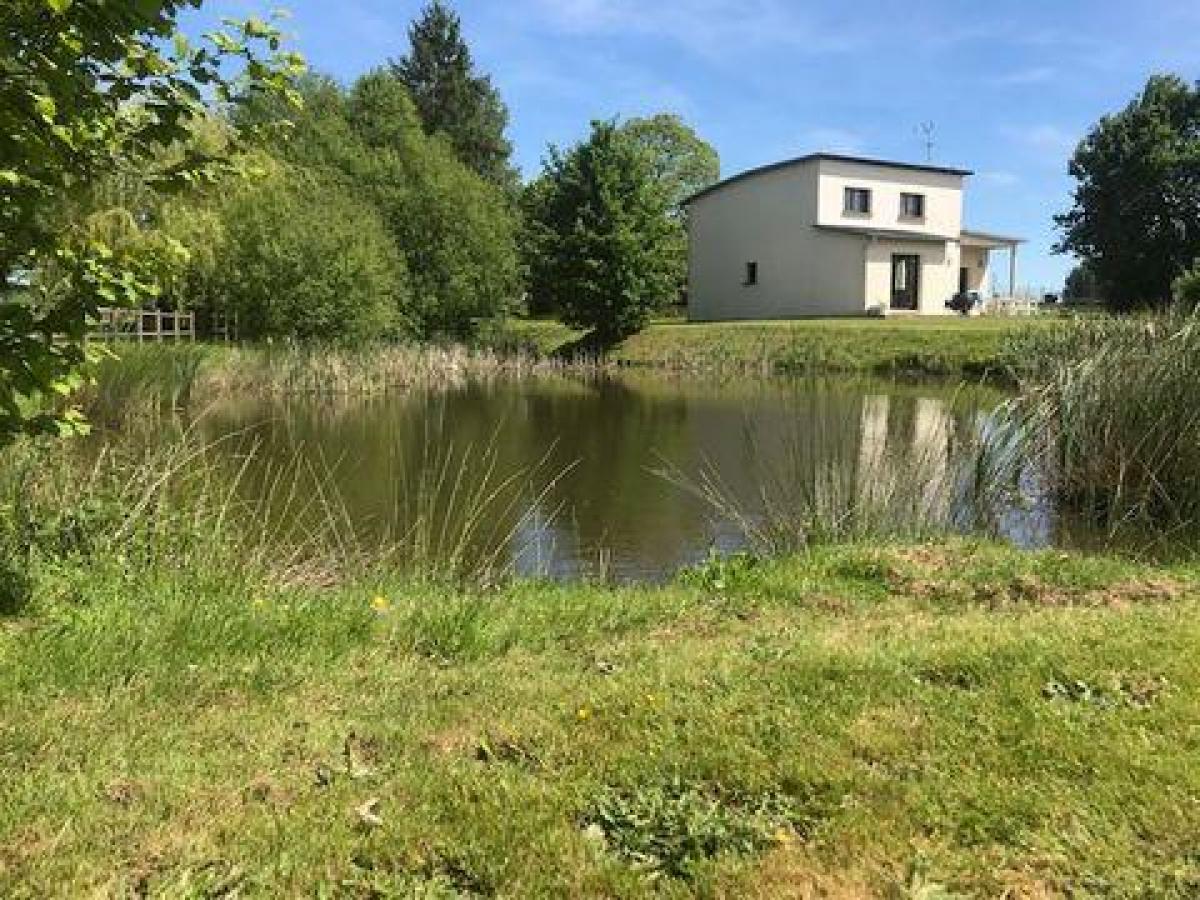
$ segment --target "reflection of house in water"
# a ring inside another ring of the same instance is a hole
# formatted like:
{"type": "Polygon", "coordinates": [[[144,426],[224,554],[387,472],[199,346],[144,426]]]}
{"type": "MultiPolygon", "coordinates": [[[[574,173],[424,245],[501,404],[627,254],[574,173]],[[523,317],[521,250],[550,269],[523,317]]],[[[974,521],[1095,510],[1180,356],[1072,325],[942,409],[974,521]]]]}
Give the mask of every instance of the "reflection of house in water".
{"type": "Polygon", "coordinates": [[[910,400],[881,395],[863,397],[857,477],[857,494],[861,502],[880,502],[893,493],[904,494],[910,481],[923,484],[924,508],[933,515],[945,514],[949,509],[954,485],[950,483],[950,452],[955,423],[946,401],[936,397],[920,397],[910,400]]]}

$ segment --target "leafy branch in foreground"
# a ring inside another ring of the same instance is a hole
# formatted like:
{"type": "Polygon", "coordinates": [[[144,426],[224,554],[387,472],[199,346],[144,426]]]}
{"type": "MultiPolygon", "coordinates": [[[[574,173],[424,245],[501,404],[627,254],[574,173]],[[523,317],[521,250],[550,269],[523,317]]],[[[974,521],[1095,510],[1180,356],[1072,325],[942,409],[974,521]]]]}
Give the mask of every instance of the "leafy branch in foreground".
{"type": "MultiPolygon", "coordinates": [[[[145,183],[153,193],[169,192],[207,177],[225,164],[226,156],[186,151],[193,126],[210,115],[210,104],[230,107],[262,94],[293,95],[292,82],[304,65],[297,55],[283,51],[281,35],[275,25],[258,19],[230,20],[195,46],[179,32],[177,21],[183,9],[200,6],[201,0],[14,0],[0,10],[0,296],[0,445],[21,433],[71,433],[84,427],[77,411],[47,411],[46,397],[73,393],[86,355],[83,339],[87,321],[101,304],[134,305],[158,295],[160,257],[120,252],[92,234],[72,215],[71,202],[108,178],[127,176],[145,183]],[[228,64],[235,59],[241,64],[233,75],[228,64]]],[[[185,251],[173,245],[167,259],[185,251]]]]}

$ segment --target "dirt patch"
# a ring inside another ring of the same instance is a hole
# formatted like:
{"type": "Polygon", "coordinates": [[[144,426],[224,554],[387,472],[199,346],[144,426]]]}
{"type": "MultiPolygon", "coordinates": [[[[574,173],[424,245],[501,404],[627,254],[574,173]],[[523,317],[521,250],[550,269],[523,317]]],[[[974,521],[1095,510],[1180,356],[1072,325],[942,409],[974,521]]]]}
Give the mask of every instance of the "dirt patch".
{"type": "Polygon", "coordinates": [[[123,807],[128,807],[141,800],[145,794],[145,786],[138,782],[130,779],[116,779],[105,785],[102,791],[102,796],[111,803],[123,807]]]}
{"type": "Polygon", "coordinates": [[[831,871],[814,860],[801,848],[783,845],[766,855],[748,882],[718,888],[717,896],[728,898],[748,898],[752,900],[861,900],[880,896],[862,876],[847,872],[831,871]]]}
{"type": "Polygon", "coordinates": [[[1130,581],[1118,584],[1102,590],[1090,592],[1089,596],[1093,605],[1121,608],[1133,605],[1168,603],[1180,600],[1189,593],[1189,585],[1173,579],[1165,578],[1156,578],[1130,581]]]}
{"type": "Polygon", "coordinates": [[[1070,608],[1102,608],[1121,609],[1139,605],[1159,604],[1177,601],[1188,595],[1190,588],[1186,583],[1166,578],[1129,580],[1101,588],[1080,588],[1050,584],[1032,575],[1022,574],[1006,580],[971,583],[958,579],[930,579],[897,572],[888,585],[894,593],[920,600],[998,610],[1015,607],[1070,608]]]}
{"type": "Polygon", "coordinates": [[[894,551],[889,554],[890,559],[911,565],[927,571],[943,571],[953,563],[961,565],[962,561],[961,556],[955,560],[951,559],[950,551],[944,547],[928,545],[923,545],[894,551]]]}
{"type": "Polygon", "coordinates": [[[427,751],[438,756],[468,755],[474,752],[479,740],[480,728],[474,721],[464,721],[435,731],[421,739],[420,746],[427,751]]]}

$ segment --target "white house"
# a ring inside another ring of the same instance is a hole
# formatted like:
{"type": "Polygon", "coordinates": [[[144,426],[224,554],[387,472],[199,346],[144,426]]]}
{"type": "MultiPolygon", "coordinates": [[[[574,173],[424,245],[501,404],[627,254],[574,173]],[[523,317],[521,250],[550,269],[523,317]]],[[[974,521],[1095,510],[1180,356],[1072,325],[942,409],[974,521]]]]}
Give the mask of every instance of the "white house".
{"type": "Polygon", "coordinates": [[[1016,251],[1021,239],[962,229],[964,179],[973,173],[966,170],[819,153],[745,172],[711,186],[688,199],[689,255],[689,318],[699,321],[902,313],[935,315],[951,312],[947,305],[956,294],[976,292],[986,301],[991,295],[993,251],[1008,250],[1008,294],[1016,292],[1016,251]]]}

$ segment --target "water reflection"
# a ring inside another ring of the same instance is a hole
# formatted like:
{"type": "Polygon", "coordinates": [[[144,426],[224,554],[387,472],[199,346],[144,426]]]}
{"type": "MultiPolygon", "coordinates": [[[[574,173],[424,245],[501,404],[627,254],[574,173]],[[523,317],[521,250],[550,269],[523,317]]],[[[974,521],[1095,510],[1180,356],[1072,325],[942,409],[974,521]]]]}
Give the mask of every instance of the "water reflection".
{"type": "MultiPolygon", "coordinates": [[[[878,473],[890,466],[905,466],[904,478],[928,486],[929,505],[963,502],[931,487],[944,481],[961,436],[976,432],[999,397],[953,389],[840,382],[770,383],[746,381],[716,384],[640,374],[598,378],[562,376],[528,381],[471,385],[448,392],[415,393],[392,397],[229,403],[210,414],[205,427],[211,436],[238,435],[221,446],[240,459],[254,446],[240,489],[252,503],[279,489],[280,471],[298,462],[314,483],[300,485],[300,493],[320,491],[333,496],[358,535],[384,540],[421,532],[427,544],[464,545],[475,557],[496,551],[520,573],[562,578],[602,573],[621,579],[654,579],[742,543],[742,533],[699,497],[668,482],[657,470],[668,468],[687,478],[713,471],[748,508],[797,500],[812,472],[837,470],[862,497],[883,489],[878,473]],[[468,506],[490,497],[480,521],[467,529],[468,506]]],[[[1007,510],[1005,528],[1026,543],[1044,539],[1050,521],[1043,513],[1007,510]]],[[[294,503],[281,516],[281,533],[307,515],[320,515],[327,503],[300,513],[294,503]]]]}

